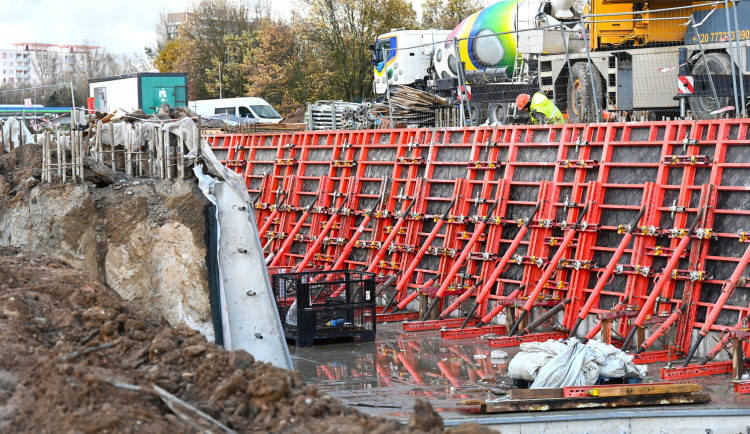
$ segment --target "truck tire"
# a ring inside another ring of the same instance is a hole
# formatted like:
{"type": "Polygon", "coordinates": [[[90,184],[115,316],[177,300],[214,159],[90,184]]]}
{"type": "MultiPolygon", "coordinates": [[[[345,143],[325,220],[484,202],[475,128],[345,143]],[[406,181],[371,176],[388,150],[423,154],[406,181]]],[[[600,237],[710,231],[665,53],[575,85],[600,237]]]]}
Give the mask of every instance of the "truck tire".
{"type": "MultiPolygon", "coordinates": [[[[697,119],[709,119],[711,116],[711,112],[726,106],[732,105],[730,97],[719,97],[718,100],[708,95],[712,94],[710,86],[706,85],[707,86],[695,87],[695,93],[701,95],[695,97],[689,98],[691,110],[697,119]]],[[[706,63],[711,74],[718,75],[732,75],[731,60],[728,54],[713,52],[706,54],[705,62],[699,59],[692,69],[691,75],[707,75],[706,63]]]]}
{"type": "Polygon", "coordinates": [[[572,67],[568,84],[567,101],[568,123],[583,123],[596,122],[596,106],[594,98],[598,99],[600,111],[604,108],[603,101],[603,94],[601,80],[598,72],[594,71],[594,80],[595,90],[592,86],[589,65],[585,62],[577,62],[572,67]]]}
{"type": "Polygon", "coordinates": [[[490,103],[487,110],[488,118],[490,125],[497,123],[504,124],[506,120],[507,112],[507,104],[503,103],[490,103]]]}
{"type": "Polygon", "coordinates": [[[470,117],[472,126],[477,126],[482,125],[486,120],[487,122],[486,104],[475,102],[469,104],[469,110],[468,110],[470,117]]]}

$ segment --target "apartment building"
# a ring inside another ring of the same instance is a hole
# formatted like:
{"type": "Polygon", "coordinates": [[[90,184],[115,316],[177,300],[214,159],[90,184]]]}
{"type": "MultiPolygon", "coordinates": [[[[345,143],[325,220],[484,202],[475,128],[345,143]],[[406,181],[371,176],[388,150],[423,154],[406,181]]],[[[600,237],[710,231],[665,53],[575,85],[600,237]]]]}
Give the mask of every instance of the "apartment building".
{"type": "Polygon", "coordinates": [[[54,68],[57,73],[75,72],[77,58],[91,52],[96,52],[101,47],[85,45],[64,45],[41,43],[20,43],[13,43],[14,49],[0,49],[0,84],[36,83],[40,82],[40,75],[54,68]]]}
{"type": "Polygon", "coordinates": [[[177,13],[168,13],[166,26],[167,30],[167,39],[171,40],[179,36],[180,26],[190,19],[193,13],[187,12],[179,12],[177,13]]]}

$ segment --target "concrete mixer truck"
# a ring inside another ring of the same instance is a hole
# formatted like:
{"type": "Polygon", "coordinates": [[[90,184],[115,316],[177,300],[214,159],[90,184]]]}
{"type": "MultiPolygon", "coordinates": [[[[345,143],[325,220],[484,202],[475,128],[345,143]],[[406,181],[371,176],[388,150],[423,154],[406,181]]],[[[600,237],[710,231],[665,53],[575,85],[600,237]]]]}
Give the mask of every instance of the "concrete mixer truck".
{"type": "Polygon", "coordinates": [[[719,111],[731,111],[733,106],[744,107],[743,96],[750,96],[749,67],[750,41],[750,2],[725,3],[670,0],[639,2],[623,0],[592,0],[586,8],[583,22],[569,0],[505,0],[493,4],[465,19],[451,32],[435,30],[397,30],[378,36],[370,48],[374,69],[374,92],[382,96],[390,86],[407,85],[455,100],[462,96],[470,98],[471,118],[476,125],[485,121],[504,123],[513,119],[515,97],[520,93],[544,92],[567,116],[569,122],[591,122],[605,111],[646,116],[650,119],[691,115],[699,119],[707,118],[719,111]]]}

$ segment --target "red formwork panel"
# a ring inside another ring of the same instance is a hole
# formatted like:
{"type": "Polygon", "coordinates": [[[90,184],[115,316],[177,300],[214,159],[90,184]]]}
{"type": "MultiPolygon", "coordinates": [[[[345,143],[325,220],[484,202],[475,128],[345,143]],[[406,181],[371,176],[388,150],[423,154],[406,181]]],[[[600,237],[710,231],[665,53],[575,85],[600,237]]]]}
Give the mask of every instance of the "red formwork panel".
{"type": "MultiPolygon", "coordinates": [[[[517,222],[528,216],[538,200],[543,204],[510,262],[492,285],[492,292],[475,314],[482,316],[522,284],[521,301],[539,287],[540,300],[572,299],[558,318],[561,327],[570,328],[621,240],[625,229],[645,204],[645,212],[615,269],[595,302],[591,314],[607,312],[622,304],[637,310],[652,296],[655,305],[644,325],[659,333],[664,328],[663,343],[681,352],[687,348],[694,328],[701,326],[746,247],[741,231],[750,231],[750,150],[747,120],[718,120],[714,121],[627,123],[545,126],[511,126],[432,130],[422,129],[312,132],[210,136],[209,141],[221,161],[245,176],[252,197],[258,197],[256,218],[262,226],[283,194],[287,195],[263,242],[276,235],[269,248],[278,248],[308,204],[317,197],[317,205],[283,259],[283,265],[297,264],[319,235],[328,238],[308,265],[322,267],[338,256],[370,211],[372,218],[344,263],[347,268],[372,268],[383,277],[395,274],[411,264],[440,215],[447,213],[446,222],[406,283],[399,301],[430,279],[434,287],[447,285],[455,295],[479,285],[490,275],[520,229],[517,222]],[[704,213],[693,235],[658,295],[652,290],[699,209],[704,213]],[[561,247],[560,242],[587,202],[586,227],[576,231],[570,244],[561,247]],[[469,250],[467,244],[493,202],[499,202],[484,233],[469,250]],[[328,234],[320,233],[345,196],[348,200],[328,234]],[[402,225],[383,251],[383,245],[397,224],[402,225]],[[447,271],[460,267],[454,278],[446,279],[447,271]],[[546,270],[552,271],[547,282],[538,282],[546,270]],[[562,248],[559,263],[548,262],[562,248]],[[456,264],[462,251],[470,250],[461,264],[456,264]]],[[[731,327],[747,314],[748,280],[742,279],[711,329],[731,327]]],[[[613,329],[623,336],[632,329],[629,320],[623,320],[613,329]]],[[[541,305],[532,309],[532,317],[545,311],[541,305]]],[[[453,298],[447,298],[439,308],[444,309],[453,298]]]]}

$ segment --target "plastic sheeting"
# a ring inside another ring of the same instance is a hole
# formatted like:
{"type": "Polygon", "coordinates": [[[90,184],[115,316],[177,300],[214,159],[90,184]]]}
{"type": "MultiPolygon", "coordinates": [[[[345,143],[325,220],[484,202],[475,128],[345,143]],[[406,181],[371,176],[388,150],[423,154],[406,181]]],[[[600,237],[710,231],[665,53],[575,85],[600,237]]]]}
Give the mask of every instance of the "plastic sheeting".
{"type": "Polygon", "coordinates": [[[36,143],[34,136],[30,132],[27,127],[14,117],[11,117],[3,122],[2,131],[5,149],[5,152],[10,152],[12,143],[13,148],[19,147],[21,144],[19,140],[19,134],[22,127],[23,135],[23,142],[27,144],[32,143],[36,143]]]}
{"type": "Polygon", "coordinates": [[[585,344],[581,343],[578,339],[571,339],[566,342],[550,340],[546,342],[521,343],[520,347],[521,351],[511,361],[508,368],[511,378],[533,381],[531,388],[554,388],[575,386],[592,385],[601,377],[616,378],[630,377],[645,378],[647,367],[643,366],[638,366],[633,363],[633,356],[628,355],[616,347],[592,340],[585,344]]]}

